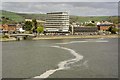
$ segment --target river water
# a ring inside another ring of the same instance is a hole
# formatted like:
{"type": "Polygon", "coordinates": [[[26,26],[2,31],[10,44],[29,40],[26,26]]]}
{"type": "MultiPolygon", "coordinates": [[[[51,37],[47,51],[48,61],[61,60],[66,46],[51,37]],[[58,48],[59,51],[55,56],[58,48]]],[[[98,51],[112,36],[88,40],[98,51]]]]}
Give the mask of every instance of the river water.
{"type": "Polygon", "coordinates": [[[118,76],[118,39],[106,39],[101,38],[97,39],[75,39],[47,40],[31,41],[33,40],[23,41],[3,42],[2,45],[2,77],[5,78],[117,78],[118,76]]]}

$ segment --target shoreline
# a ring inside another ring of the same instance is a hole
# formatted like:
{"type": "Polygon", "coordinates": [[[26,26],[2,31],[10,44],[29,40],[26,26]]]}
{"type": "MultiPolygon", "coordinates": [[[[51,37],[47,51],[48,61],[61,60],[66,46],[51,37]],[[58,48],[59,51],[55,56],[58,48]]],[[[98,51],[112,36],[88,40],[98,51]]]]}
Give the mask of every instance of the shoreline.
{"type": "MultiPolygon", "coordinates": [[[[48,40],[61,39],[84,39],[91,38],[89,39],[102,38],[119,38],[119,35],[69,35],[67,36],[64,35],[60,36],[43,36],[32,38],[32,40],[48,40]]],[[[0,42],[5,42],[12,41],[16,41],[16,39],[15,38],[11,38],[7,39],[7,38],[2,39],[4,38],[0,39],[0,42]]]]}
{"type": "Polygon", "coordinates": [[[70,35],[68,36],[46,36],[33,38],[33,40],[37,40],[46,39],[50,40],[48,39],[78,39],[76,38],[81,39],[94,38],[118,38],[118,35],[86,35],[88,36],[84,35],[70,35]]]}

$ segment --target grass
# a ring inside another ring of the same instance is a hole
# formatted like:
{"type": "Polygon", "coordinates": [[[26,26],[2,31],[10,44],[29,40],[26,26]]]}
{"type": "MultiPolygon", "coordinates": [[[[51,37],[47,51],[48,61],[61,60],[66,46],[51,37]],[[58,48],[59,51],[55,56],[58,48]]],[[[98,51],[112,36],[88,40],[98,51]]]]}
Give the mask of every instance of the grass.
{"type": "Polygon", "coordinates": [[[13,12],[5,11],[1,10],[3,11],[0,11],[2,14],[3,15],[0,15],[1,18],[3,16],[10,19],[11,20],[18,22],[24,21],[25,18],[13,12]]]}

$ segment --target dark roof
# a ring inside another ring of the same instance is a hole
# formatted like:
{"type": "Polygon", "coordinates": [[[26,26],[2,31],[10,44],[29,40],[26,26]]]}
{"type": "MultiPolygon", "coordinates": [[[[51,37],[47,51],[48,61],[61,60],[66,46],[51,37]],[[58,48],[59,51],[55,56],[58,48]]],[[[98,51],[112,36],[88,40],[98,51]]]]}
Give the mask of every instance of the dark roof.
{"type": "Polygon", "coordinates": [[[100,24],[97,26],[111,26],[113,24],[100,24]]]}
{"type": "Polygon", "coordinates": [[[46,14],[59,14],[68,13],[66,12],[53,12],[49,13],[46,14]]]}
{"type": "Polygon", "coordinates": [[[8,24],[8,26],[16,26],[16,24],[8,24]]]}

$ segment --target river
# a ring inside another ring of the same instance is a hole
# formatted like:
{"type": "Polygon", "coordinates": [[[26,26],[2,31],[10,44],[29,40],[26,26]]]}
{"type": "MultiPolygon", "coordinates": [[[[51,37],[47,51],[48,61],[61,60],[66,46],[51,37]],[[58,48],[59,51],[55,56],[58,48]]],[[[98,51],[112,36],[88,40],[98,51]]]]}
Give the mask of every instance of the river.
{"type": "Polygon", "coordinates": [[[50,40],[46,40],[32,41],[32,40],[5,42],[2,43],[2,77],[5,78],[117,78],[118,76],[118,39],[111,39],[100,38],[96,39],[70,39],[50,40]]]}

